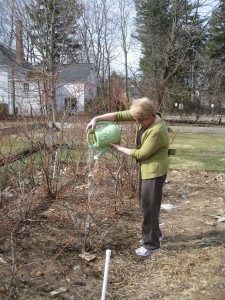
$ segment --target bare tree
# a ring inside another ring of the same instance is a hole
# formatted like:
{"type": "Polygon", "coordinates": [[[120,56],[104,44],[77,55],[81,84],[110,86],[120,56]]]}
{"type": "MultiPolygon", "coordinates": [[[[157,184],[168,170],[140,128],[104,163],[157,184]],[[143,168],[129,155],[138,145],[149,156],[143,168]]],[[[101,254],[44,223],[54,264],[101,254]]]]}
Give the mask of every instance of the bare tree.
{"type": "Polygon", "coordinates": [[[129,77],[129,73],[128,56],[131,45],[131,40],[132,18],[134,18],[134,13],[135,9],[134,5],[133,0],[129,0],[125,1],[121,0],[118,0],[118,6],[119,24],[121,40],[122,49],[124,57],[124,63],[125,83],[126,96],[128,103],[130,100],[129,77]]]}
{"type": "Polygon", "coordinates": [[[98,93],[100,98],[101,106],[103,110],[107,110],[104,99],[110,99],[111,95],[111,89],[110,91],[112,67],[115,57],[115,50],[118,46],[119,31],[118,30],[118,20],[116,6],[116,1],[112,7],[110,0],[100,0],[96,1],[92,0],[90,1],[86,1],[84,13],[82,19],[80,32],[84,47],[83,52],[83,59],[85,60],[94,62],[97,76],[98,93]]]}
{"type": "Polygon", "coordinates": [[[57,107],[56,106],[56,86],[60,70],[65,62],[76,61],[76,54],[79,48],[79,44],[77,40],[77,20],[79,17],[82,7],[77,1],[69,0],[63,4],[57,0],[50,0],[46,1],[38,0],[31,0],[27,1],[21,0],[16,0],[16,10],[17,14],[23,22],[23,25],[26,38],[26,57],[32,62],[36,63],[36,68],[40,75],[40,80],[43,84],[47,111],[53,116],[53,121],[56,120],[57,107]]]}

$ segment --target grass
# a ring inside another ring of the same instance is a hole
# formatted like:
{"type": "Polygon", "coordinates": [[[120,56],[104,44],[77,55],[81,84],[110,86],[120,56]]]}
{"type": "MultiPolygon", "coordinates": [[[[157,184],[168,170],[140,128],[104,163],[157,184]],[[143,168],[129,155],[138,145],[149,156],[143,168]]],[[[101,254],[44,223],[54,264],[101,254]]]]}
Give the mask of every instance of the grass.
{"type": "MultiPolygon", "coordinates": [[[[225,140],[224,135],[218,134],[204,134],[182,133],[173,134],[170,135],[170,148],[190,150],[213,151],[225,151],[225,140]]],[[[189,156],[176,156],[170,155],[170,169],[190,169],[212,171],[225,172],[225,157],[217,157],[189,156]]]]}
{"type": "Polygon", "coordinates": [[[9,155],[17,153],[18,151],[22,151],[23,149],[27,148],[29,144],[23,137],[15,135],[11,135],[13,136],[1,136],[0,139],[0,153],[1,157],[2,155],[4,156],[8,154],[9,155]]]}
{"type": "MultiPolygon", "coordinates": [[[[224,135],[218,134],[207,134],[185,133],[178,133],[170,132],[170,148],[189,150],[214,151],[225,151],[225,140],[224,135]]],[[[170,169],[178,169],[185,170],[189,169],[198,170],[225,172],[225,157],[216,157],[192,156],[170,155],[170,169]]],[[[0,156],[11,155],[21,150],[30,146],[30,140],[26,140],[23,135],[18,136],[14,135],[15,136],[9,136],[1,137],[0,156]]],[[[76,149],[76,146],[74,150],[64,149],[60,154],[60,159],[67,163],[76,161],[82,159],[83,156],[87,149],[76,149]]],[[[75,137],[71,139],[71,135],[69,141],[69,142],[78,140],[85,148],[87,143],[83,141],[83,136],[75,137]]],[[[32,138],[39,140],[40,138],[40,131],[38,135],[32,135],[32,138]]],[[[38,154],[36,154],[35,162],[38,163],[38,154]]],[[[130,145],[130,141],[125,144],[130,145]]],[[[65,141],[67,141],[67,137],[65,137],[65,141]]],[[[114,163],[118,163],[117,161],[114,163]]]]}

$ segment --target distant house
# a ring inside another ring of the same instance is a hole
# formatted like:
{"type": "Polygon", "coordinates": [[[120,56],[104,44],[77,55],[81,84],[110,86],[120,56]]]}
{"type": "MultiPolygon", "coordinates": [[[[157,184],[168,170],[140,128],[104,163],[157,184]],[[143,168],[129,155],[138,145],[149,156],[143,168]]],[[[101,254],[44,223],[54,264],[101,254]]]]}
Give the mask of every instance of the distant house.
{"type": "Polygon", "coordinates": [[[93,64],[78,64],[72,63],[67,65],[63,65],[59,73],[59,77],[57,85],[56,94],[56,103],[58,112],[65,111],[69,114],[81,113],[85,111],[85,105],[87,101],[94,98],[97,93],[95,72],[94,71],[93,64]]]}
{"type": "MultiPolygon", "coordinates": [[[[28,63],[24,59],[23,45],[22,38],[22,25],[21,21],[17,21],[16,26],[16,49],[15,51],[8,48],[4,45],[0,43],[0,105],[6,105],[9,114],[17,113],[21,115],[38,115],[46,113],[49,103],[44,91],[44,84],[40,79],[40,73],[36,67],[28,63]]],[[[84,113],[86,101],[96,97],[96,82],[93,64],[78,64],[72,63],[70,64],[62,65],[58,75],[58,80],[56,84],[56,108],[57,112],[64,112],[70,114],[84,113]]]]}
{"type": "Polygon", "coordinates": [[[11,53],[8,53],[6,49],[3,45],[0,44],[0,103],[1,105],[10,103],[9,102],[9,96],[10,82],[11,77],[12,79],[11,70],[8,64],[11,60],[11,53]]]}

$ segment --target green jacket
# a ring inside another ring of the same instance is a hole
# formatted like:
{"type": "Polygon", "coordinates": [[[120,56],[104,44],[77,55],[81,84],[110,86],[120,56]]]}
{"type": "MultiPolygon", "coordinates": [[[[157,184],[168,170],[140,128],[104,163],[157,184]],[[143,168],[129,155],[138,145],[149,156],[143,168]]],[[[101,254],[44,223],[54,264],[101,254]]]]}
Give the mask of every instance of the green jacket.
{"type": "MultiPolygon", "coordinates": [[[[131,155],[139,161],[141,166],[141,173],[142,179],[149,179],[158,177],[162,176],[166,174],[168,170],[169,160],[168,158],[169,140],[168,130],[164,120],[162,118],[159,122],[155,123],[145,130],[142,136],[141,143],[141,149],[131,149],[131,155]]],[[[134,121],[131,115],[129,110],[116,113],[116,121],[119,122],[130,121],[134,121]]],[[[141,128],[139,126],[138,130],[141,128]]]]}

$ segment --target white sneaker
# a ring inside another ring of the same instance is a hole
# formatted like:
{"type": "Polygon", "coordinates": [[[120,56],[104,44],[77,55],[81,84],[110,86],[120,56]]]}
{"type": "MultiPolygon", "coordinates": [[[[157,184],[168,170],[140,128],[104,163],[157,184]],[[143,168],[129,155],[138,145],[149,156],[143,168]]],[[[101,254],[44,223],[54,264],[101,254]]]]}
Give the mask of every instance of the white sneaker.
{"type": "Polygon", "coordinates": [[[152,250],[147,249],[142,246],[142,247],[139,248],[135,250],[136,255],[139,256],[146,256],[150,255],[155,252],[160,250],[160,248],[150,249],[152,250]]]}

